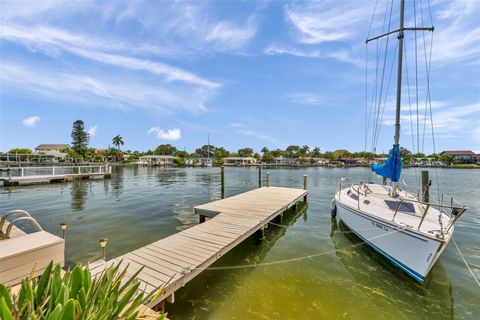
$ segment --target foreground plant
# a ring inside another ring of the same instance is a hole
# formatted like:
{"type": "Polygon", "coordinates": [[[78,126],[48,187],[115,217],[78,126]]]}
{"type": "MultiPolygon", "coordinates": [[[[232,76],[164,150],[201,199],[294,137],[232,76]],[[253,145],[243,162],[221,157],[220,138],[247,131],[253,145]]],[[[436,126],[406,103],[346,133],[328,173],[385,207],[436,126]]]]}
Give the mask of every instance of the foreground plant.
{"type": "MultiPolygon", "coordinates": [[[[162,290],[146,295],[139,291],[140,282],[135,280],[141,269],[129,278],[125,277],[128,266],[120,272],[120,264],[106,268],[99,276],[93,279],[88,267],[78,265],[71,271],[62,272],[60,266],[50,263],[40,278],[33,279],[30,277],[22,281],[20,292],[16,295],[11,293],[4,285],[0,283],[0,319],[10,320],[17,319],[71,320],[136,319],[143,317],[139,310],[142,305],[157,298],[161,294],[162,290]]],[[[165,315],[161,315],[157,319],[165,319],[165,315]]]]}

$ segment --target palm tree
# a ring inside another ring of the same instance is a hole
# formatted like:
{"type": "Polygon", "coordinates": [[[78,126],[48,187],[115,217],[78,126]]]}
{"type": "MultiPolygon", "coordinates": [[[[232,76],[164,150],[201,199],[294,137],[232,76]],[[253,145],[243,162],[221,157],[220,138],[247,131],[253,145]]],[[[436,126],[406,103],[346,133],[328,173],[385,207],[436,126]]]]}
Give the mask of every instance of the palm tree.
{"type": "Polygon", "coordinates": [[[112,140],[113,145],[117,147],[118,150],[121,145],[124,145],[123,139],[120,135],[116,135],[118,136],[115,136],[112,140]]]}

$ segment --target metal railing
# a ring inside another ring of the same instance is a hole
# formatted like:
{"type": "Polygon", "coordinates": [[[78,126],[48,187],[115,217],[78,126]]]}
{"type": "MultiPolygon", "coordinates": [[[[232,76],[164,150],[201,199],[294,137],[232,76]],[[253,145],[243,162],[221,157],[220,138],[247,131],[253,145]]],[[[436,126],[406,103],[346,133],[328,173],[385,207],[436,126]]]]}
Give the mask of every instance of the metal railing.
{"type": "Polygon", "coordinates": [[[37,232],[43,230],[42,228],[36,220],[32,217],[30,215],[27,211],[21,210],[13,210],[4,215],[0,218],[0,233],[3,233],[3,229],[4,225],[7,220],[8,217],[16,215],[20,215],[22,216],[16,218],[11,221],[10,221],[4,234],[5,234],[6,238],[10,238],[10,236],[13,226],[21,222],[29,222],[32,226],[37,232]]]}
{"type": "Polygon", "coordinates": [[[1,173],[1,177],[6,177],[10,178],[15,177],[42,176],[49,176],[72,175],[90,174],[97,173],[101,173],[106,174],[111,173],[111,166],[105,165],[90,165],[86,166],[63,166],[41,167],[20,167],[0,168],[1,173]]]}

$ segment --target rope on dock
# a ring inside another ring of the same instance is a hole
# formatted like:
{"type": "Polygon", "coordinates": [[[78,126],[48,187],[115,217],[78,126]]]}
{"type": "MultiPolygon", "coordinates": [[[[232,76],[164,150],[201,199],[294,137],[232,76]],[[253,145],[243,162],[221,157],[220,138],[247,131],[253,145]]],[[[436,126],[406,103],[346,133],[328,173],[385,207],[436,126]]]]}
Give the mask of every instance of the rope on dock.
{"type": "Polygon", "coordinates": [[[480,287],[480,282],[477,278],[473,272],[473,271],[468,263],[465,258],[456,242],[454,238],[452,237],[453,242],[456,248],[464,263],[467,268],[478,286],[480,287]]]}
{"type": "MultiPolygon", "coordinates": [[[[354,244],[338,249],[326,251],[314,254],[287,259],[285,259],[274,261],[255,264],[249,264],[230,266],[206,267],[202,267],[190,268],[189,271],[198,270],[226,270],[241,269],[252,268],[275,265],[305,260],[337,252],[338,250],[342,250],[348,248],[359,246],[365,244],[365,242],[361,242],[354,244]]],[[[380,235],[372,237],[366,240],[371,240],[379,238],[396,233],[397,231],[393,231],[393,232],[380,235]]]]}
{"type": "MultiPolygon", "coordinates": [[[[290,226],[279,224],[273,222],[269,222],[267,223],[275,226],[280,227],[287,229],[296,231],[295,230],[295,228],[293,228],[290,226]]],[[[313,231],[311,227],[309,227],[308,230],[300,229],[302,228],[296,228],[303,232],[313,232],[317,233],[319,231],[324,231],[324,229],[320,228],[315,228],[313,231]]],[[[373,231],[380,230],[377,228],[372,228],[368,229],[357,229],[357,231],[373,231]]],[[[352,231],[340,231],[336,230],[335,232],[342,233],[342,234],[351,233],[355,233],[352,231]]]]}

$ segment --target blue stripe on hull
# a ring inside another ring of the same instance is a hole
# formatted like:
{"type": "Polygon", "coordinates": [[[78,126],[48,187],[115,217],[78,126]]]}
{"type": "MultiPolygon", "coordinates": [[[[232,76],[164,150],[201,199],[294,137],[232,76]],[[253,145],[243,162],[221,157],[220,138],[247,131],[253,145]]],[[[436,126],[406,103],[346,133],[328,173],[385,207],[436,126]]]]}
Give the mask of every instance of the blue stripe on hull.
{"type": "Polygon", "coordinates": [[[351,228],[347,225],[351,231],[376,251],[392,262],[395,265],[401,269],[406,273],[417,281],[421,283],[423,283],[425,278],[418,273],[401,262],[394,258],[384,251],[370,242],[351,228]]]}

